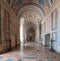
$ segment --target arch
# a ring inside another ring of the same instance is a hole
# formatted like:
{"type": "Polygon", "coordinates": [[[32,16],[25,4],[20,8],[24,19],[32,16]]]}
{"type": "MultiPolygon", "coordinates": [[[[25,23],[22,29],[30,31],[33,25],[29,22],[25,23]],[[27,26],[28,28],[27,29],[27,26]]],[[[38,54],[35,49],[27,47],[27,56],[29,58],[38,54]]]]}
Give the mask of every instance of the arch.
{"type": "Polygon", "coordinates": [[[21,15],[27,11],[32,11],[37,12],[40,16],[41,17],[43,18],[45,14],[44,13],[41,9],[37,7],[32,5],[27,5],[29,6],[25,6],[19,10],[19,13],[17,15],[19,19],[21,15]]]}
{"type": "Polygon", "coordinates": [[[19,11],[23,8],[27,6],[31,6],[30,5],[34,6],[38,8],[45,14],[43,7],[38,4],[34,3],[24,3],[26,4],[22,4],[22,6],[20,6],[17,10],[17,15],[19,11]]]}

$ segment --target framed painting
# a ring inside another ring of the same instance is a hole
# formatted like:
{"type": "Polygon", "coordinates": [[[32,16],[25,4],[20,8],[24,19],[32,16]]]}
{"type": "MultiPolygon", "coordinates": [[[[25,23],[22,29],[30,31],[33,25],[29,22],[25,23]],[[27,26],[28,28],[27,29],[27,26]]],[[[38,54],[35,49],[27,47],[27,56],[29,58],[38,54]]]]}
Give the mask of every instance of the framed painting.
{"type": "Polygon", "coordinates": [[[57,14],[56,9],[52,14],[52,30],[56,30],[56,26],[57,24],[56,17],[57,17],[56,14],[57,16],[56,12],[57,14]]]}

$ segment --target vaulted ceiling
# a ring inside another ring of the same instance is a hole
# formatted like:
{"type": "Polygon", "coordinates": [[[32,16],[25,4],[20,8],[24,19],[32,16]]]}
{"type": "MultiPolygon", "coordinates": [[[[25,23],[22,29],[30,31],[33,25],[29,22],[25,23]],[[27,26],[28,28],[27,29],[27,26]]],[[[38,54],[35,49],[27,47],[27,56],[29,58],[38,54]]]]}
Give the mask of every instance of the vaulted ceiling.
{"type": "Polygon", "coordinates": [[[25,19],[24,20],[24,25],[23,26],[25,31],[27,31],[29,29],[36,29],[38,26],[39,28],[39,26],[41,22],[42,20],[43,22],[42,18],[43,19],[45,15],[49,12],[49,10],[54,2],[56,1],[54,0],[7,0],[7,1],[11,8],[18,17],[20,21],[19,24],[20,22],[20,26],[22,24],[23,20],[21,18],[25,19]]]}
{"type": "Polygon", "coordinates": [[[17,15],[19,13],[20,9],[24,7],[25,6],[32,5],[37,7],[41,9],[41,10],[44,14],[45,15],[51,6],[52,4],[55,0],[7,0],[8,4],[10,5],[12,9],[15,13],[17,15]]]}

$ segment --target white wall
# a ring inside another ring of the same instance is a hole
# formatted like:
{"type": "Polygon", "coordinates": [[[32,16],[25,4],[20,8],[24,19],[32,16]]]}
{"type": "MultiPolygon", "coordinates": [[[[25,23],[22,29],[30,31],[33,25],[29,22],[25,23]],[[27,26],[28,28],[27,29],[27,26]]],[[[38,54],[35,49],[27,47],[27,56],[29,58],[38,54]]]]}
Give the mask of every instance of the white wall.
{"type": "Polygon", "coordinates": [[[58,53],[60,54],[60,6],[58,7],[57,8],[57,39],[55,43],[54,41],[53,47],[54,45],[54,50],[58,53]]]}

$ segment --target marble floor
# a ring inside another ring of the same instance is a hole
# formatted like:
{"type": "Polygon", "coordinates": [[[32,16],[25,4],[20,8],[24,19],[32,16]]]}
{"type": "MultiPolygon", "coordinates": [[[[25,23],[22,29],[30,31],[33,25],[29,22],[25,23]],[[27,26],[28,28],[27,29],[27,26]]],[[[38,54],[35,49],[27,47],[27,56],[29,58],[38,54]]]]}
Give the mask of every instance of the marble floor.
{"type": "Polygon", "coordinates": [[[15,47],[12,51],[2,54],[0,54],[0,61],[60,61],[60,55],[55,52],[51,51],[49,51],[49,49],[37,43],[33,43],[30,45],[24,46],[23,50],[21,50],[19,46],[15,47]]]}

